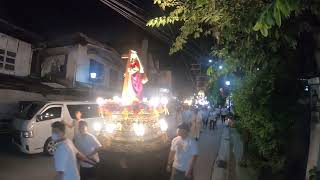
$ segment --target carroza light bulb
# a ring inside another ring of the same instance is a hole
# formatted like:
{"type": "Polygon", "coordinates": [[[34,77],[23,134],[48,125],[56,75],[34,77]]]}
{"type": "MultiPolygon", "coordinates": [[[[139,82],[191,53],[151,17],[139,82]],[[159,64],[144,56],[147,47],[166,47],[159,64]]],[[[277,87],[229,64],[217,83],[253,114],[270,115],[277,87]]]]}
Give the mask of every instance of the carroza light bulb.
{"type": "Polygon", "coordinates": [[[166,97],[161,97],[160,102],[162,103],[160,104],[167,105],[168,103],[168,98],[166,97]]]}
{"type": "Polygon", "coordinates": [[[136,135],[139,136],[143,136],[145,132],[145,129],[143,124],[134,123],[133,125],[133,129],[136,135]]]}
{"type": "Polygon", "coordinates": [[[117,96],[113,96],[113,101],[117,103],[120,103],[121,102],[121,98],[117,96]]]}
{"type": "Polygon", "coordinates": [[[168,127],[168,125],[166,121],[164,120],[166,119],[160,119],[159,122],[161,131],[167,131],[168,127]]]}
{"type": "Polygon", "coordinates": [[[149,105],[155,107],[157,107],[158,106],[160,102],[160,98],[158,97],[152,97],[149,102],[149,105]]]}
{"type": "Polygon", "coordinates": [[[102,123],[98,122],[95,122],[93,125],[93,129],[96,131],[101,131],[102,127],[102,123]]]}
{"type": "Polygon", "coordinates": [[[96,99],[97,104],[99,105],[103,105],[105,101],[103,98],[99,97],[96,99]]]}
{"type": "Polygon", "coordinates": [[[108,125],[107,123],[105,128],[108,133],[113,133],[116,128],[116,124],[112,123],[108,123],[108,125]]]}

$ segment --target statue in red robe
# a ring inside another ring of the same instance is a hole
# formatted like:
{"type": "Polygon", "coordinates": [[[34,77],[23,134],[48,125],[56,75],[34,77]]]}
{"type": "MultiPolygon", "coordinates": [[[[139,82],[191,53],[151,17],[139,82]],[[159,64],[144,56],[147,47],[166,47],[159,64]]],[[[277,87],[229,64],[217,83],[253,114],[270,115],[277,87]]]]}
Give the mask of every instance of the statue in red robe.
{"type": "Polygon", "coordinates": [[[129,59],[127,63],[123,88],[122,97],[124,103],[128,104],[132,104],[132,102],[140,101],[142,93],[143,88],[143,84],[147,83],[147,79],[144,72],[143,65],[142,65],[136,52],[131,50],[130,53],[129,59]]]}

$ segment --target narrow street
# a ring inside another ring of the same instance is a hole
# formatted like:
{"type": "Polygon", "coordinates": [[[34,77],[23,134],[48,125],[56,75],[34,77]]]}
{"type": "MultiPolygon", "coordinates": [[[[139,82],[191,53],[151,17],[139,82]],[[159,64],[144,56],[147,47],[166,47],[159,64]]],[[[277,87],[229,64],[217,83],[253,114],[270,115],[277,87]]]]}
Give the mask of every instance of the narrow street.
{"type": "Polygon", "coordinates": [[[203,130],[199,142],[199,156],[195,169],[195,176],[194,180],[210,180],[213,168],[214,162],[217,156],[219,150],[222,131],[223,127],[225,126],[221,124],[221,121],[218,121],[216,126],[215,129],[210,131],[209,129],[203,130]]]}
{"type": "MultiPolygon", "coordinates": [[[[31,180],[40,180],[45,179],[49,180],[53,179],[54,171],[52,158],[42,154],[30,155],[23,154],[17,151],[14,147],[10,145],[2,151],[0,153],[0,159],[7,162],[6,165],[0,165],[0,179],[9,180],[19,180],[23,173],[24,179],[31,180]]],[[[219,149],[222,130],[223,126],[219,120],[219,122],[215,129],[212,132],[208,129],[202,131],[200,140],[199,141],[199,157],[195,169],[195,180],[210,180],[213,166],[215,160],[219,149]]],[[[104,166],[102,172],[98,174],[99,179],[118,180],[133,180],[137,179],[142,180],[165,180],[169,179],[168,175],[160,174],[162,173],[152,174],[147,174],[142,171],[138,172],[134,172],[124,169],[108,166],[104,166]]],[[[113,159],[118,157],[104,157],[107,159],[113,159]]],[[[142,166],[142,164],[137,163],[137,166],[142,166]]],[[[100,155],[103,156],[103,153],[100,155]]]]}

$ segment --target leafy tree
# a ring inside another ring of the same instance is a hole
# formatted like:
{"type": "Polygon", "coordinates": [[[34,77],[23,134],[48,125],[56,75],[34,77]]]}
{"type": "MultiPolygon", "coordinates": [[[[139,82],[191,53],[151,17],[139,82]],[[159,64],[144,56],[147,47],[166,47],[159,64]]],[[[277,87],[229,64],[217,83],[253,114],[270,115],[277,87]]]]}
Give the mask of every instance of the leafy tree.
{"type": "Polygon", "coordinates": [[[170,50],[171,54],[181,50],[190,38],[208,37],[213,43],[212,55],[223,58],[227,68],[223,71],[216,71],[214,67],[210,67],[206,73],[211,77],[209,82],[212,92],[216,92],[217,86],[217,81],[221,77],[233,73],[242,73],[235,87],[234,102],[237,114],[240,118],[238,128],[250,135],[249,143],[250,157],[250,162],[257,167],[272,167],[273,172],[283,170],[286,160],[285,148],[292,125],[297,119],[296,114],[299,108],[297,101],[299,97],[299,79],[297,50],[300,34],[313,27],[310,22],[303,17],[319,15],[320,4],[315,0],[311,0],[304,2],[297,0],[268,0],[264,1],[258,0],[153,0],[162,10],[167,11],[167,15],[150,20],[147,25],[153,27],[158,27],[170,24],[180,24],[180,32],[170,50]]]}

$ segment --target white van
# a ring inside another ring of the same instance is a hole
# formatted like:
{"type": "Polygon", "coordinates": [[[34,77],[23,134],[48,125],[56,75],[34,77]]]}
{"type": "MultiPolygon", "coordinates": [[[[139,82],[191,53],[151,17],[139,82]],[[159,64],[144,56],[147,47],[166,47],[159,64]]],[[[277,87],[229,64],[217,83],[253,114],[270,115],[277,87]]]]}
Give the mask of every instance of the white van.
{"type": "MultiPolygon", "coordinates": [[[[41,101],[30,101],[28,102],[24,102],[24,104],[20,109],[13,121],[13,126],[14,130],[13,137],[13,143],[23,152],[29,154],[33,154],[43,152],[52,155],[54,151],[55,147],[55,143],[51,140],[51,124],[54,122],[63,120],[69,123],[73,121],[76,111],[81,111],[82,115],[82,119],[86,121],[88,125],[89,132],[95,133],[94,132],[93,126],[97,124],[102,125],[104,120],[99,116],[98,108],[98,104],[95,102],[62,101],[43,102],[41,101]]],[[[66,133],[68,138],[73,139],[74,129],[66,127],[66,133]]]]}

